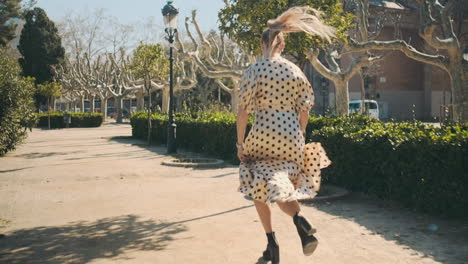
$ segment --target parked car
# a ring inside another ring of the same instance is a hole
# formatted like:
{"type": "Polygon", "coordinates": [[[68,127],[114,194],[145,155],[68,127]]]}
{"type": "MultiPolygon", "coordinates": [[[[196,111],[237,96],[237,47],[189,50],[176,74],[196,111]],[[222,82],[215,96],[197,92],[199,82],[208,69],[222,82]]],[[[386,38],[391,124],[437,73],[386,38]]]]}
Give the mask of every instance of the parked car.
{"type": "MultiPolygon", "coordinates": [[[[365,108],[366,106],[368,116],[372,118],[379,118],[379,107],[377,101],[373,100],[365,100],[364,102],[365,108]]],[[[349,102],[349,113],[351,113],[358,112],[363,105],[362,104],[362,100],[353,100],[349,102]]]]}

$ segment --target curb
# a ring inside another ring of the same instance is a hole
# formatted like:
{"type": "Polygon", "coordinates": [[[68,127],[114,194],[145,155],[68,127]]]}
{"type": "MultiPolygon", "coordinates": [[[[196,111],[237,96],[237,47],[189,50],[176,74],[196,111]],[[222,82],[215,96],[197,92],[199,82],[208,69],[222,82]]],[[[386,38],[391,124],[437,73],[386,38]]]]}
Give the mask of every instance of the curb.
{"type": "Polygon", "coordinates": [[[161,164],[164,165],[174,167],[182,167],[189,168],[187,167],[198,168],[220,168],[225,166],[225,164],[223,160],[216,159],[202,158],[184,158],[176,159],[178,158],[173,158],[171,159],[167,159],[162,161],[161,164]]]}
{"type": "Polygon", "coordinates": [[[299,199],[300,202],[309,203],[319,202],[326,201],[331,201],[340,199],[350,194],[351,193],[347,190],[343,188],[332,185],[326,185],[331,188],[332,188],[335,193],[336,190],[336,193],[329,195],[321,196],[317,196],[313,198],[305,199],[299,199]]]}

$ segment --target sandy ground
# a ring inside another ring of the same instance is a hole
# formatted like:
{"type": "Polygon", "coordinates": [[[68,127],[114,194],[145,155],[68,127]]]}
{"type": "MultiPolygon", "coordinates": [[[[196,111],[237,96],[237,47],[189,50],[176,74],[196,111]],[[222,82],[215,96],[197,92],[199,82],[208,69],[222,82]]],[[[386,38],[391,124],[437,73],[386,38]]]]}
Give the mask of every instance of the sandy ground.
{"type": "MultiPolygon", "coordinates": [[[[10,264],[43,263],[264,263],[259,258],[266,244],[266,239],[252,203],[236,192],[238,180],[237,168],[233,166],[219,169],[197,169],[166,167],[159,164],[166,156],[164,147],[146,147],[141,141],[124,138],[131,135],[130,125],[106,124],[101,128],[49,130],[34,129],[26,143],[0,159],[0,263],[10,264]]],[[[282,263],[344,263],[348,264],[381,263],[468,263],[468,223],[425,216],[356,194],[342,200],[303,205],[303,211],[318,229],[319,247],[313,255],[308,257],[302,255],[300,242],[291,219],[281,213],[276,205],[273,209],[274,226],[280,245],[282,263]],[[433,232],[428,229],[429,224],[436,224],[439,229],[433,232]]]]}

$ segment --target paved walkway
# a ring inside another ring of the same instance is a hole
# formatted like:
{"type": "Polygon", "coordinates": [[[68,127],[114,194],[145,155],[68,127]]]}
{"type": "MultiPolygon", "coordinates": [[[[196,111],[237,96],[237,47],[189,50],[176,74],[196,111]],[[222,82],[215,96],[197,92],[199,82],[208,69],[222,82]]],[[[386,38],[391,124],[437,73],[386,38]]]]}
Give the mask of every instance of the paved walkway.
{"type": "MultiPolygon", "coordinates": [[[[34,129],[26,143],[0,159],[0,247],[0,263],[10,264],[41,263],[232,263],[264,263],[258,259],[267,242],[252,203],[237,193],[237,168],[233,166],[219,169],[195,169],[167,167],[160,165],[165,149],[161,147],[146,147],[141,141],[124,138],[131,135],[130,125],[107,124],[100,128],[48,130],[34,129]]],[[[372,264],[379,263],[468,263],[468,224],[427,217],[358,195],[342,200],[303,206],[303,211],[318,228],[319,247],[311,257],[302,256],[299,240],[291,220],[280,212],[276,205],[273,209],[274,225],[279,240],[283,264],[320,263],[372,264]],[[439,230],[434,232],[428,230],[428,224],[438,224],[439,230]]]]}

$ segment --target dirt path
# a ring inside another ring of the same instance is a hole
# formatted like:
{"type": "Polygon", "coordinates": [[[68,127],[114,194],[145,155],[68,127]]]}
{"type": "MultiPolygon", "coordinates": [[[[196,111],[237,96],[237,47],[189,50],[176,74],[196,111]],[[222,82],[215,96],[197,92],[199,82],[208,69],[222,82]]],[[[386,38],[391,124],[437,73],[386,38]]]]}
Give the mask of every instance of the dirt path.
{"type": "MultiPolygon", "coordinates": [[[[237,193],[237,169],[234,165],[228,168],[199,170],[161,166],[160,162],[164,157],[165,149],[161,147],[146,148],[141,141],[114,137],[131,135],[130,125],[107,124],[99,128],[51,130],[34,129],[26,143],[0,160],[0,257],[0,263],[16,264],[33,263],[253,263],[263,263],[258,259],[267,242],[252,203],[237,193]]],[[[321,263],[341,264],[388,263],[468,263],[468,223],[442,220],[417,214],[358,195],[342,200],[303,206],[303,211],[318,228],[319,247],[313,256],[306,257],[301,254],[300,242],[291,220],[280,212],[278,206],[273,208],[274,225],[280,245],[282,264],[321,263]],[[428,229],[429,224],[437,224],[439,229],[433,232],[428,229]]]]}

